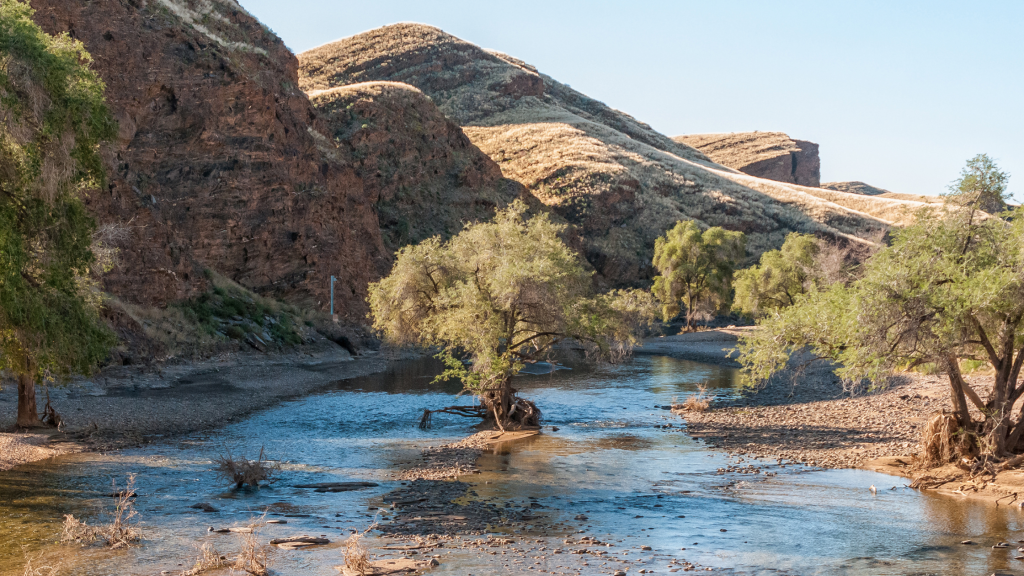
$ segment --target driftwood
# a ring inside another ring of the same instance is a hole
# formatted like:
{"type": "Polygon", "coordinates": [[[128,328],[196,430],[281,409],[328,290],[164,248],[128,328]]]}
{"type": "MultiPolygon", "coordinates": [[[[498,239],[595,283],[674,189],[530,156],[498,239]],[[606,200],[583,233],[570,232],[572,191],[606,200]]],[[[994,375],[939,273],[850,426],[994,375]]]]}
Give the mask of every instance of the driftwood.
{"type": "Polygon", "coordinates": [[[434,410],[425,409],[419,425],[421,428],[429,428],[433,413],[444,413],[457,415],[467,417],[478,417],[484,419],[488,418],[488,412],[486,408],[482,406],[453,406],[434,410]]]}

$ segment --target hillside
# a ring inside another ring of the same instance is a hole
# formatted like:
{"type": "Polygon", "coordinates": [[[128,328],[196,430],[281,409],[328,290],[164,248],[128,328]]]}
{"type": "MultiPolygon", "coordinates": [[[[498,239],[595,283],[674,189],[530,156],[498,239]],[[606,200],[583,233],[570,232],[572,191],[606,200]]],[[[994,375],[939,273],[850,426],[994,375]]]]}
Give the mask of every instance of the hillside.
{"type": "Polygon", "coordinates": [[[489,219],[498,206],[503,206],[524,192],[523,185],[503,177],[498,165],[471,143],[460,127],[445,117],[431,100],[414,87],[399,83],[378,82],[352,85],[311,93],[310,100],[325,125],[326,139],[314,133],[324,154],[343,164],[353,166],[363,181],[365,194],[377,205],[380,226],[386,247],[391,251],[436,235],[449,236],[458,232],[466,221],[489,219]]]}
{"type": "Polygon", "coordinates": [[[880,198],[884,198],[913,201],[927,203],[942,203],[943,199],[938,196],[930,196],[909,194],[892,192],[888,190],[875,187],[859,181],[851,181],[847,182],[833,182],[820,184],[822,189],[872,196],[880,198]]]}
{"type": "MultiPolygon", "coordinates": [[[[505,176],[521,182],[530,192],[579,229],[583,239],[583,253],[607,285],[637,285],[650,278],[654,239],[680,219],[695,219],[709,226],[720,225],[749,234],[749,250],[754,254],[780,246],[786,234],[795,230],[854,241],[877,233],[914,204],[892,201],[871,206],[874,215],[818,197],[811,189],[752,177],[711,162],[704,153],[664,136],[647,125],[567,87],[513,57],[485,50],[428,26],[401,23],[340,40],[300,54],[300,88],[310,93],[366,82],[388,81],[410,84],[429,96],[444,114],[462,126],[470,140],[497,162],[505,176]]],[[[870,204],[863,196],[836,194],[840,200],[870,204]]]]}
{"type": "Polygon", "coordinates": [[[788,183],[811,187],[820,187],[820,161],[817,143],[792,139],[782,132],[749,132],[740,133],[684,135],[672,138],[677,142],[691,146],[706,154],[714,162],[753,176],[788,183]]]}
{"type": "Polygon", "coordinates": [[[231,0],[198,1],[161,0],[145,3],[99,0],[86,3],[34,0],[35,19],[49,34],[68,32],[84,42],[94,59],[94,68],[107,83],[107,99],[120,125],[119,139],[108,152],[108,187],[88,194],[88,205],[102,225],[121,229],[119,268],[104,277],[104,289],[125,302],[158,306],[198,295],[210,287],[203,270],[208,267],[258,293],[321,309],[327,306],[330,275],[338,276],[337,305],[343,315],[361,320],[367,283],[385,271],[390,261],[382,243],[374,207],[353,167],[324,158],[308,128],[316,115],[305,94],[297,89],[297,60],[275,35],[231,0]]]}

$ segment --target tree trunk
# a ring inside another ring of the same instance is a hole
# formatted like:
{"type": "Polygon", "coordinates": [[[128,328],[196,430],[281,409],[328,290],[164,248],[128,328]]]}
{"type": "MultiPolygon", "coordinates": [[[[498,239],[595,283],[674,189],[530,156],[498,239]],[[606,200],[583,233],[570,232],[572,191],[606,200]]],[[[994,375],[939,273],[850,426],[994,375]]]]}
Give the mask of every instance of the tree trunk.
{"type": "Polygon", "coordinates": [[[507,377],[480,396],[481,402],[495,419],[495,423],[503,432],[507,429],[515,430],[539,426],[540,412],[532,402],[518,398],[516,394],[517,390],[511,386],[511,378],[507,377]]]}
{"type": "Polygon", "coordinates": [[[43,422],[39,419],[36,399],[34,378],[29,374],[18,374],[18,400],[17,417],[16,426],[23,428],[31,428],[44,426],[43,422]]]}

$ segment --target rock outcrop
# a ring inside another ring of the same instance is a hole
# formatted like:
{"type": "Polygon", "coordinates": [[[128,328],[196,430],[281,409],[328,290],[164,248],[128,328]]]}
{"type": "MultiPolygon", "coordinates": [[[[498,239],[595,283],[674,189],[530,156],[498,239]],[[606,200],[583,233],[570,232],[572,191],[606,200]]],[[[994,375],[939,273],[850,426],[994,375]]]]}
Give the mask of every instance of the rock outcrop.
{"type": "Polygon", "coordinates": [[[820,187],[820,162],[817,143],[792,139],[782,132],[747,132],[738,133],[685,135],[672,138],[677,142],[691,146],[699,150],[717,163],[750,175],[771,180],[811,187],[820,187]]]}
{"type": "Polygon", "coordinates": [[[879,196],[885,194],[892,194],[889,190],[878,188],[859,181],[850,181],[848,182],[838,182],[824,183],[820,185],[821,188],[831,190],[873,196],[879,196]]]}
{"type": "Polygon", "coordinates": [[[376,203],[385,244],[392,251],[435,235],[447,237],[460,231],[466,222],[490,219],[498,207],[525,193],[524,187],[516,181],[504,178],[496,163],[472,144],[459,126],[444,116],[433,102],[419,90],[409,85],[395,82],[372,82],[340,87],[310,94],[310,99],[326,126],[326,138],[317,138],[325,154],[344,164],[352,165],[362,179],[369,198],[376,203]]]}
{"type": "Polygon", "coordinates": [[[891,222],[814,196],[808,188],[749,176],[714,163],[697,149],[664,136],[647,125],[578,92],[510,56],[484,50],[432,27],[414,24],[398,24],[363,33],[300,54],[300,86],[311,94],[360,83],[387,81],[413,85],[427,95],[446,116],[462,126],[469,139],[496,162],[505,176],[516,180],[548,207],[575,227],[582,239],[581,252],[598,272],[598,282],[610,286],[644,285],[652,275],[651,260],[655,238],[679,220],[690,219],[747,233],[752,255],[780,246],[789,231],[807,232],[854,241],[875,236],[891,222]]]}
{"type": "Polygon", "coordinates": [[[323,155],[315,143],[316,112],[297,84],[297,60],[278,38],[232,0],[95,0],[88,2],[33,0],[37,22],[50,34],[65,32],[84,42],[107,86],[107,99],[120,124],[119,141],[107,150],[109,182],[105,188],[90,192],[87,203],[101,224],[118,229],[121,266],[104,277],[104,288],[127,302],[161,306],[208,289],[203,269],[212,268],[255,292],[326,310],[330,275],[337,276],[336,309],[348,319],[363,321],[367,283],[384,273],[391,260],[383,245],[374,206],[356,169],[323,155]]]}

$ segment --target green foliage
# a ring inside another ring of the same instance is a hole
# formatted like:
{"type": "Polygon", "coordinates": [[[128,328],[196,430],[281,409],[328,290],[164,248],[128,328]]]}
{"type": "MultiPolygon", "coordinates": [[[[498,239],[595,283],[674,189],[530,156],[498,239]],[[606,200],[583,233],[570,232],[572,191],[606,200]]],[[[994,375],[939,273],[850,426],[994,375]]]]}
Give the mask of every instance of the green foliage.
{"type": "Polygon", "coordinates": [[[444,378],[459,378],[467,390],[478,394],[494,385],[503,385],[528,362],[539,359],[554,343],[571,338],[590,346],[595,353],[610,357],[624,352],[638,341],[640,326],[653,319],[653,301],[648,294],[634,290],[594,295],[590,272],[585,271],[578,258],[558,237],[565,227],[555,224],[544,214],[527,219],[525,203],[516,200],[508,209],[498,211],[492,222],[469,225],[446,243],[435,237],[400,250],[390,275],[370,286],[369,301],[374,328],[395,344],[440,347],[447,367],[444,378]],[[465,354],[472,359],[472,368],[466,368],[459,359],[465,354]]]}
{"type": "Polygon", "coordinates": [[[818,241],[813,235],[794,233],[789,234],[780,250],[774,250],[763,253],[759,264],[737,272],[734,281],[735,294],[733,309],[750,317],[760,317],[772,311],[793,305],[798,296],[806,292],[814,278],[814,260],[819,251],[818,241]]]}
{"type": "Polygon", "coordinates": [[[299,311],[291,307],[256,295],[216,274],[211,274],[211,279],[214,285],[212,290],[190,300],[175,303],[171,306],[178,309],[183,313],[186,320],[199,326],[202,331],[209,335],[214,335],[221,332],[233,339],[243,339],[247,330],[265,329],[278,341],[291,345],[300,344],[303,340],[299,332],[299,324],[294,320],[299,311]],[[237,325],[239,321],[245,325],[237,325]]]}
{"type": "Polygon", "coordinates": [[[714,311],[729,301],[733,274],[738,262],[745,256],[745,238],[743,233],[727,231],[719,227],[713,227],[701,233],[699,225],[692,221],[680,221],[663,236],[656,240],[653,264],[660,274],[654,280],[653,293],[662,303],[662,318],[666,323],[680,313],[680,303],[686,311],[687,329],[692,328],[695,317],[702,310],[714,311]]]}
{"type": "Polygon", "coordinates": [[[108,353],[115,338],[99,320],[96,308],[99,298],[89,278],[95,259],[92,250],[95,223],[85,210],[79,194],[102,183],[104,176],[99,144],[116,136],[116,125],[104,102],[102,81],[89,68],[90,58],[81,43],[65,35],[50,37],[31,20],[33,11],[27,3],[14,0],[0,0],[0,368],[36,378],[88,371],[108,353]]]}
{"type": "MultiPolygon", "coordinates": [[[[837,284],[824,291],[812,290],[787,309],[776,311],[761,322],[760,329],[740,342],[740,361],[753,381],[762,381],[783,368],[794,350],[807,347],[818,357],[830,359],[842,365],[836,372],[849,381],[869,380],[880,385],[897,368],[931,363],[949,375],[953,392],[953,408],[968,428],[971,421],[966,401],[973,402],[986,417],[981,429],[988,435],[990,448],[998,454],[1005,448],[1011,448],[1024,431],[1024,414],[1011,426],[1010,412],[1015,401],[1024,393],[1024,386],[1016,386],[1024,358],[1024,207],[1007,214],[1007,219],[979,216],[970,204],[965,208],[953,208],[947,213],[925,210],[917,215],[916,224],[894,232],[891,245],[876,253],[865,265],[863,277],[847,286],[837,284]],[[974,369],[979,361],[989,364],[996,372],[986,401],[961,378],[960,365],[966,359],[974,369]]],[[[963,179],[972,178],[969,169],[963,179]]]]}
{"type": "Polygon", "coordinates": [[[960,178],[949,187],[949,192],[945,195],[948,199],[962,206],[969,207],[984,211],[990,214],[998,214],[1007,208],[1006,201],[1009,196],[1006,190],[1009,175],[999,169],[992,159],[987,154],[979,154],[968,161],[966,166],[961,172],[960,178]]]}

